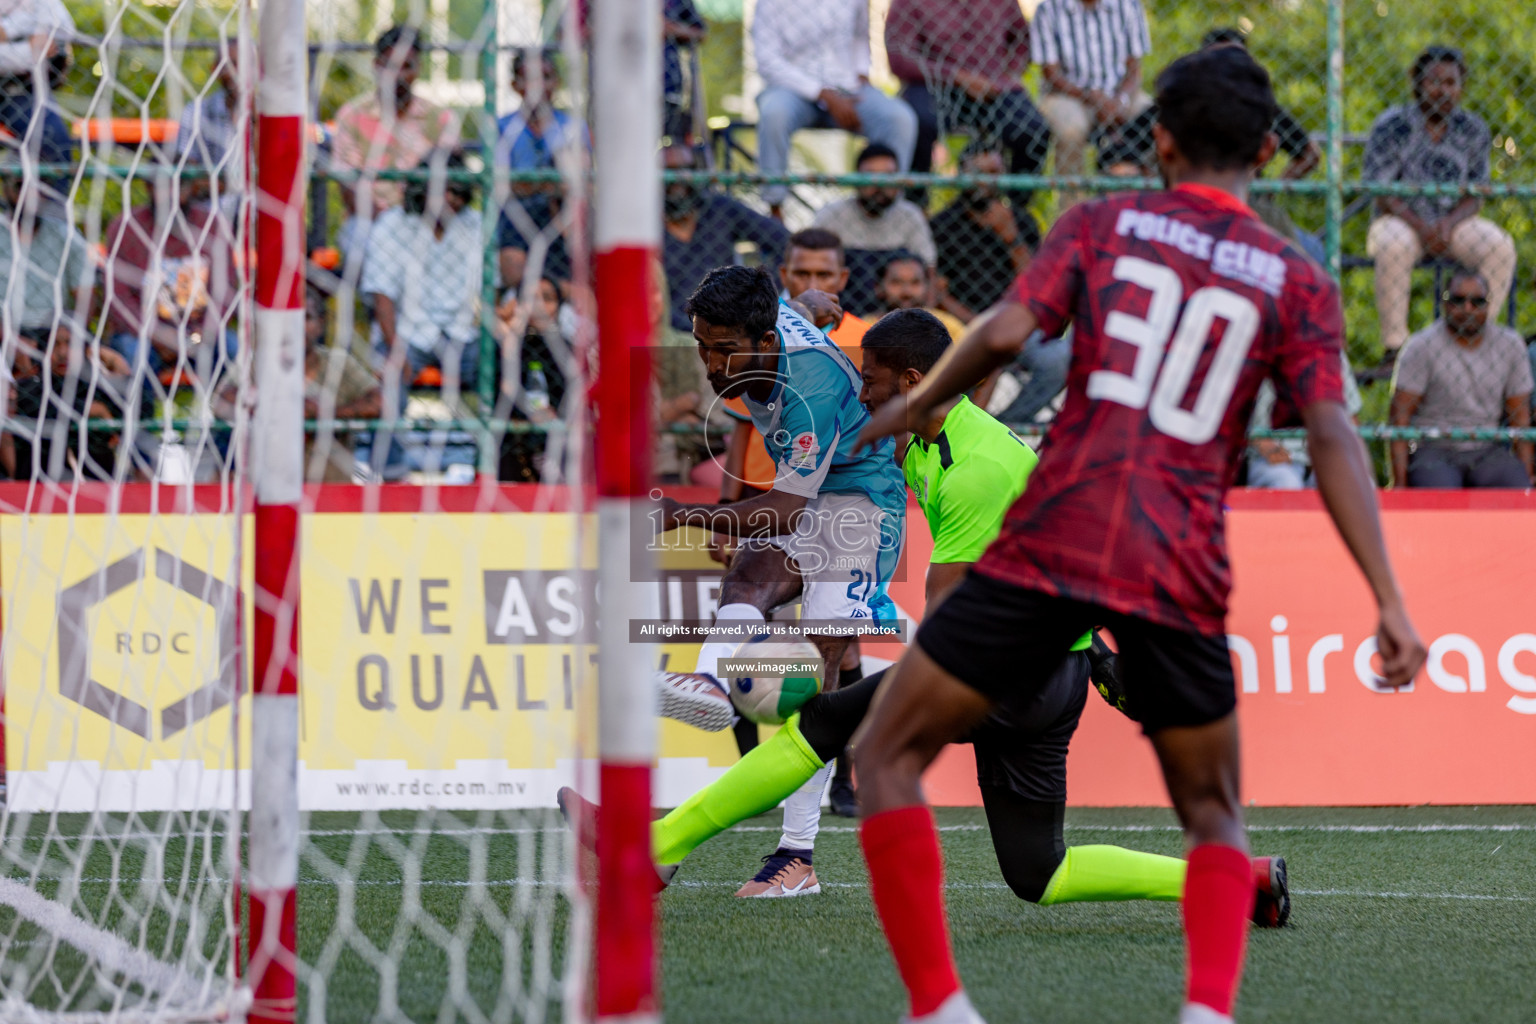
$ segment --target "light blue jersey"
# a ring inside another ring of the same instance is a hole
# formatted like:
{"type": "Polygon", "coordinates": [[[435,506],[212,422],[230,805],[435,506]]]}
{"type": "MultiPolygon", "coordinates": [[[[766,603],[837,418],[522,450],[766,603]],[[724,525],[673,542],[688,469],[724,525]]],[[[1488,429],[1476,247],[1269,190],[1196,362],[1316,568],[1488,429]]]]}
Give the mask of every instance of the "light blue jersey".
{"type": "MultiPolygon", "coordinates": [[[[777,468],[773,488],[808,498],[808,508],[830,519],[833,505],[844,506],[847,497],[863,499],[878,522],[878,552],[860,567],[843,571],[833,568],[845,562],[852,566],[858,559],[838,557],[856,545],[838,533],[836,522],[822,523],[817,531],[827,570],[817,575],[824,587],[838,571],[849,598],[877,620],[888,620],[895,611],[884,591],[900,557],[907,501],[903,474],[894,457],[894,440],[888,437],[871,449],[854,453],[857,436],[870,417],[857,398],[862,384],[860,373],[846,354],[820,330],[781,301],[776,327],[782,349],[773,393],[761,404],[748,395],[742,399],[777,468]]],[[[850,609],[848,615],[861,618],[861,612],[850,609]]],[[[797,533],[815,529],[808,524],[797,533]]],[[[804,570],[808,559],[799,555],[804,570]]]]}
{"type": "Polygon", "coordinates": [[[894,458],[894,441],[890,437],[856,455],[853,450],[857,435],[870,418],[858,399],[862,381],[860,372],[844,352],[819,329],[781,301],[776,326],[782,348],[774,393],[761,405],[748,394],[742,398],[778,470],[773,488],[809,498],[822,494],[862,494],[882,509],[904,516],[906,502],[903,475],[894,458]]]}

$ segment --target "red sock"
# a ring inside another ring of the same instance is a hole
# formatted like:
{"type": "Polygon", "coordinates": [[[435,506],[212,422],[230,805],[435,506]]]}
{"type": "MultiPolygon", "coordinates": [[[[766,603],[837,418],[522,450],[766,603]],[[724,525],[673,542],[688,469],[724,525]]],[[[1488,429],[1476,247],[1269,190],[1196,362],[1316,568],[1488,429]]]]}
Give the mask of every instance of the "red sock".
{"type": "Polygon", "coordinates": [[[938,837],[931,812],[927,806],[911,806],[877,814],[864,820],[861,827],[861,842],[870,876],[872,898],[911,1001],[911,1014],[915,1017],[931,1013],[960,988],[950,945],[943,895],[943,867],[938,837]]]}
{"type": "Polygon", "coordinates": [[[1254,869],[1248,855],[1232,847],[1209,844],[1196,847],[1190,852],[1182,905],[1187,943],[1187,1002],[1203,1004],[1222,1014],[1230,1016],[1240,980],[1250,919],[1255,899],[1254,869]]]}

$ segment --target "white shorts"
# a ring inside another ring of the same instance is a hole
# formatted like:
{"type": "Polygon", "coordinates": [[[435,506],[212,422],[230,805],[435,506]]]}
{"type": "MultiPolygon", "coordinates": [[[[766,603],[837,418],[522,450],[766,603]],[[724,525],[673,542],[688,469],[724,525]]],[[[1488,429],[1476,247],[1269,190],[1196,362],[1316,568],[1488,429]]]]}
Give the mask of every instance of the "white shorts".
{"type": "Polygon", "coordinates": [[[884,626],[896,623],[896,608],[886,590],[898,567],[904,537],[904,515],[884,511],[864,495],[822,494],[810,499],[793,533],[761,539],[796,559],[802,573],[801,620],[861,620],[884,626]]]}

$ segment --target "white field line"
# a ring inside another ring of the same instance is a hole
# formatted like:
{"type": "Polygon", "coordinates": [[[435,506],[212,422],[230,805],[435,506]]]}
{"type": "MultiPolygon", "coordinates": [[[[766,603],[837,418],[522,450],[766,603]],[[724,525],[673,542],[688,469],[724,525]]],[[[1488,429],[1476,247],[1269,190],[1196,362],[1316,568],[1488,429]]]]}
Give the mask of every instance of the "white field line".
{"type": "Polygon", "coordinates": [[[168,1004],[190,1005],[198,998],[198,987],[178,969],[129,944],[118,936],[77,917],[61,904],[45,898],[19,881],[0,877],[0,902],[10,906],[22,917],[90,957],[104,974],[129,976],[165,997],[168,1004]]]}
{"type": "MultiPolygon", "coordinates": [[[[1363,834],[1386,833],[1474,833],[1529,832],[1536,831],[1536,824],[1438,824],[1404,825],[1304,824],[1247,825],[1249,833],[1344,833],[1363,834]]],[[[1068,823],[1064,831],[1123,833],[1175,833],[1183,831],[1178,825],[1102,825],[1068,823]]],[[[980,824],[938,826],[938,832],[964,832],[985,830],[987,826],[980,824]]],[[[741,832],[782,832],[781,828],[774,826],[749,826],[739,825],[730,830],[741,832]]],[[[819,833],[856,833],[857,826],[821,826],[819,833]]]]}
{"type": "MultiPolygon", "coordinates": [[[[1340,897],[1386,899],[1454,900],[1504,902],[1536,902],[1536,896],[1522,896],[1456,893],[1420,893],[1342,889],[1308,890],[1292,889],[1292,895],[1315,897],[1340,897]]],[[[1008,886],[1001,882],[946,882],[944,888],[948,890],[1009,890],[1008,886]]],[[[673,887],[694,888],[722,888],[739,886],[737,882],[680,881],[672,883],[673,887]]],[[[821,881],[821,888],[868,889],[867,883],[821,881]]]]}
{"type": "MultiPolygon", "coordinates": [[[[1536,902],[1536,896],[1440,892],[1414,892],[1343,889],[1293,889],[1292,894],[1297,896],[1502,902],[1536,902]]],[[[561,880],[513,878],[509,879],[488,879],[480,882],[458,879],[423,879],[415,884],[423,888],[467,888],[566,887],[568,883],[561,880]]],[[[1008,886],[1001,882],[946,882],[946,890],[1009,890],[1008,886]]],[[[685,880],[672,883],[674,888],[701,889],[737,887],[740,883],[685,880]]],[[[352,881],[353,886],[365,888],[380,887],[402,888],[405,884],[401,880],[369,879],[352,881]]],[[[301,888],[306,886],[336,888],[342,883],[332,879],[301,878],[298,883],[301,888]]],[[[869,884],[862,882],[835,882],[821,881],[822,888],[867,889],[869,884]]],[[[109,878],[81,878],[81,883],[109,883],[109,878]]]]}

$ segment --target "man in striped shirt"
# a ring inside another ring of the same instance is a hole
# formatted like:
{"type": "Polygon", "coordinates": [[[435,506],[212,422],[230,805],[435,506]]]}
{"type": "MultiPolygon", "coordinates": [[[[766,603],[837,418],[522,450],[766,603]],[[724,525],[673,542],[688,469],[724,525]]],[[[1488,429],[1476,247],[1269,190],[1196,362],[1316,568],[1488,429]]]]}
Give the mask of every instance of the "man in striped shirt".
{"type": "Polygon", "coordinates": [[[1031,27],[1032,58],[1041,67],[1046,88],[1040,105],[1056,137],[1056,170],[1058,174],[1082,174],[1083,156],[1088,139],[1097,131],[1126,123],[1151,103],[1141,89],[1142,59],[1151,48],[1146,16],[1140,0],[1042,0],[1031,27]]]}

